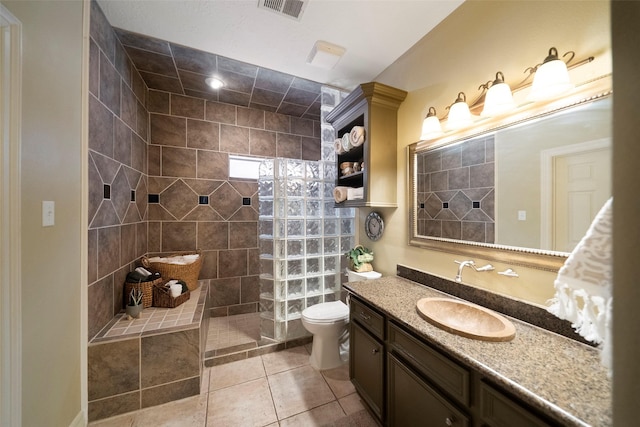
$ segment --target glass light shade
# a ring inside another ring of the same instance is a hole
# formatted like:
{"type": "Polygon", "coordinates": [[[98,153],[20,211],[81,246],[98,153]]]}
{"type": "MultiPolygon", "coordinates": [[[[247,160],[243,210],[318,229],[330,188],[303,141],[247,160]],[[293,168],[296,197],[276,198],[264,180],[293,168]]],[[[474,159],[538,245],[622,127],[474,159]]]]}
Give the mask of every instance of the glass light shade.
{"type": "Polygon", "coordinates": [[[421,134],[420,139],[425,140],[431,139],[439,136],[443,134],[443,131],[439,120],[436,115],[435,107],[430,107],[428,114],[423,121],[421,134]]]}
{"type": "Polygon", "coordinates": [[[516,105],[513,99],[511,90],[508,84],[502,82],[497,84],[493,84],[489,89],[485,97],[484,106],[481,116],[484,117],[490,117],[502,114],[515,109],[516,105]]]}
{"type": "Polygon", "coordinates": [[[210,87],[214,89],[218,89],[224,86],[224,82],[221,80],[217,78],[213,77],[209,78],[206,78],[205,81],[210,87]]]}
{"type": "Polygon", "coordinates": [[[552,98],[573,89],[574,87],[570,80],[567,67],[565,63],[557,57],[557,50],[550,48],[549,55],[535,73],[531,91],[527,99],[533,101],[538,101],[552,98]]]}
{"type": "Polygon", "coordinates": [[[470,125],[472,122],[471,111],[470,113],[469,107],[466,102],[466,97],[464,93],[460,92],[456,101],[450,108],[446,128],[449,130],[456,130],[470,125]]]}

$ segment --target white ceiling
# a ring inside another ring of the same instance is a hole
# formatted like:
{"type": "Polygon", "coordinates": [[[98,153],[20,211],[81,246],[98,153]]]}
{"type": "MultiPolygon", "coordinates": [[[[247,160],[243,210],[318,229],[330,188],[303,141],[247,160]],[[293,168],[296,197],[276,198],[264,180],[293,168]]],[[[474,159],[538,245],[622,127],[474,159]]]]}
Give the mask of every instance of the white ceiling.
{"type": "Polygon", "coordinates": [[[260,0],[96,0],[112,26],[139,33],[318,82],[350,90],[358,84],[371,81],[411,47],[461,4],[462,0],[307,0],[300,21],[257,6],[260,0]],[[316,40],[323,40],[346,48],[346,53],[332,70],[327,70],[305,63],[316,40]]]}

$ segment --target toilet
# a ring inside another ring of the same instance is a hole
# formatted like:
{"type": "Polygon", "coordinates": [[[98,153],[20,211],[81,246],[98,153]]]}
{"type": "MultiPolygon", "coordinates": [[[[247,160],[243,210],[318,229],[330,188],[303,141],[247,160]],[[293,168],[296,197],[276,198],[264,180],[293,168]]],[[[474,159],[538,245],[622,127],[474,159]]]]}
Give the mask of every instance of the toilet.
{"type": "MultiPolygon", "coordinates": [[[[313,335],[312,353],[309,360],[312,367],[318,370],[332,369],[340,366],[348,359],[348,337],[349,307],[341,301],[334,301],[314,305],[302,310],[302,323],[306,330],[313,335]]],[[[375,279],[381,277],[381,273],[375,272],[358,273],[348,270],[349,281],[358,281],[375,279]]]]}

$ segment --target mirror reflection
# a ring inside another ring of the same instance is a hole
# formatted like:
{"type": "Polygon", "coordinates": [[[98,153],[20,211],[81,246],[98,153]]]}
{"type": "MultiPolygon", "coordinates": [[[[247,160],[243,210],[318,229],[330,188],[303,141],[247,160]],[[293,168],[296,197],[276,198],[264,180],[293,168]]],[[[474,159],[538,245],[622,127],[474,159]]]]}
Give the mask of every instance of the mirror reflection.
{"type": "Polygon", "coordinates": [[[411,240],[433,238],[569,253],[584,234],[598,211],[611,195],[611,97],[605,97],[471,139],[417,152],[413,150],[415,170],[411,175],[414,200],[411,240]]]}

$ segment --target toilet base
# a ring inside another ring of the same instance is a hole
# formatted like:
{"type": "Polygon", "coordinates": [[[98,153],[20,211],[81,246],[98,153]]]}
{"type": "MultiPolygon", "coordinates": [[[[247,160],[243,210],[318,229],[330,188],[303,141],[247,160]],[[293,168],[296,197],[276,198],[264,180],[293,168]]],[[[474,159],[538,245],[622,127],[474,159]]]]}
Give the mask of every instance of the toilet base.
{"type": "Polygon", "coordinates": [[[337,335],[333,337],[319,337],[315,334],[313,338],[311,357],[309,357],[310,365],[317,370],[326,370],[336,368],[344,364],[346,361],[342,359],[340,352],[340,347],[339,338],[337,335]]]}

